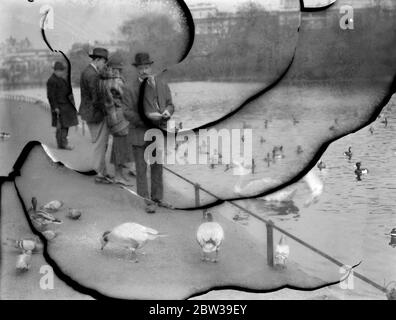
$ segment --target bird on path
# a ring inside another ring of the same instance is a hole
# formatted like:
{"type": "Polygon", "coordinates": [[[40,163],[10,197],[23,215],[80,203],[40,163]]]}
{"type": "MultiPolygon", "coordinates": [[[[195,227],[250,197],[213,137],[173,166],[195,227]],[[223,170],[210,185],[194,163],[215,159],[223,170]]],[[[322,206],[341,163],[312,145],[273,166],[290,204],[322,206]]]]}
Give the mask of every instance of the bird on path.
{"type": "Polygon", "coordinates": [[[283,268],[287,267],[286,266],[286,263],[290,253],[290,249],[288,244],[287,244],[284,236],[282,235],[279,242],[276,247],[274,255],[274,264],[283,268]]]}
{"type": "Polygon", "coordinates": [[[29,270],[31,265],[32,253],[31,251],[28,251],[18,255],[17,259],[16,266],[17,271],[22,272],[29,270]]]}
{"type": "Polygon", "coordinates": [[[202,250],[202,260],[205,261],[218,262],[218,252],[221,245],[224,239],[224,231],[222,227],[218,222],[214,222],[212,214],[205,209],[203,212],[203,223],[198,227],[196,235],[196,239],[202,250]],[[215,251],[215,257],[211,259],[207,256],[215,251]]]}
{"type": "Polygon", "coordinates": [[[29,237],[27,238],[23,238],[18,240],[9,238],[7,238],[8,242],[14,246],[14,247],[22,250],[22,252],[29,252],[27,251],[36,252],[42,250],[43,246],[39,238],[38,237],[32,238],[34,237],[29,237]]]}
{"type": "Polygon", "coordinates": [[[54,200],[40,207],[41,210],[45,210],[47,212],[53,213],[58,211],[63,205],[64,203],[61,201],[58,200],[54,200]]]}
{"type": "Polygon", "coordinates": [[[29,209],[28,214],[31,220],[33,225],[38,231],[42,231],[46,230],[47,226],[50,224],[60,224],[63,222],[50,214],[42,210],[37,210],[37,200],[34,196],[31,201],[33,206],[29,209]]]}
{"type": "Polygon", "coordinates": [[[150,240],[154,240],[160,237],[166,237],[167,235],[159,233],[158,231],[152,228],[144,226],[140,224],[132,222],[128,222],[120,225],[116,227],[110,231],[105,231],[100,239],[101,243],[101,250],[103,250],[108,243],[111,242],[118,245],[130,250],[131,254],[131,259],[138,263],[136,250],[140,249],[150,240]]]}

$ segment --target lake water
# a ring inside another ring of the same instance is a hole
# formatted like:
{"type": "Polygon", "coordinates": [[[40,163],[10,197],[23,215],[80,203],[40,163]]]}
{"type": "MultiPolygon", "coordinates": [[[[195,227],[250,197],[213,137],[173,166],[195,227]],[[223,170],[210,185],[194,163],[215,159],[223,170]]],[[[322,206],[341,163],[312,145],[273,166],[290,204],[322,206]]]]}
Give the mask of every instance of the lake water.
{"type": "MultiPolygon", "coordinates": [[[[294,204],[299,210],[283,210],[277,207],[272,207],[260,200],[244,200],[245,206],[270,218],[279,226],[345,263],[351,265],[362,262],[357,271],[382,285],[396,279],[396,249],[389,246],[390,236],[386,235],[392,228],[396,227],[396,120],[396,99],[395,96],[381,114],[389,120],[386,128],[379,118],[372,126],[374,130],[373,134],[366,128],[332,143],[322,158],[328,168],[317,173],[324,183],[324,191],[317,203],[305,208],[303,204],[309,194],[306,185],[301,182],[297,184],[297,193],[294,199],[294,204]],[[361,161],[364,167],[369,168],[369,174],[357,182],[354,172],[356,161],[361,161]],[[351,162],[343,154],[352,145],[353,157],[351,162]]],[[[182,84],[171,84],[176,106],[184,105],[188,109],[186,113],[192,113],[185,119],[191,127],[207,122],[209,114],[211,120],[220,117],[233,107],[228,101],[238,101],[239,85],[226,85],[221,88],[222,96],[225,92],[229,100],[222,100],[218,107],[208,110],[200,110],[201,100],[196,100],[200,95],[194,89],[194,101],[188,101],[186,92],[181,92],[182,84]]],[[[299,263],[309,272],[315,273],[319,269],[329,269],[332,274],[338,274],[338,267],[323,259],[319,258],[308,250],[290,240],[291,250],[291,259],[299,263]]],[[[12,92],[46,100],[45,89],[27,89],[12,92]]],[[[218,86],[206,83],[205,90],[219,91],[218,86]]],[[[253,92],[260,88],[260,84],[254,84],[248,88],[253,92]]],[[[79,90],[75,89],[74,93],[79,106],[79,90]]],[[[361,290],[375,291],[367,286],[361,290]]],[[[196,87],[202,88],[202,84],[196,87]]]]}

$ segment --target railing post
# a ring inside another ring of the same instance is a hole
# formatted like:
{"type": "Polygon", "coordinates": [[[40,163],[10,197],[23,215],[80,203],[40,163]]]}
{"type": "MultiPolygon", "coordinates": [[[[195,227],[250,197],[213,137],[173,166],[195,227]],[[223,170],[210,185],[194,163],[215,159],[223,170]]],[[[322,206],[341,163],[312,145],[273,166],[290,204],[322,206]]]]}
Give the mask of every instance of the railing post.
{"type": "Polygon", "coordinates": [[[198,184],[194,184],[195,194],[195,203],[196,207],[199,207],[200,205],[200,185],[198,184]]]}
{"type": "Polygon", "coordinates": [[[266,225],[267,231],[267,264],[271,267],[275,266],[274,265],[274,261],[273,244],[273,226],[274,224],[270,219],[266,225]]]}

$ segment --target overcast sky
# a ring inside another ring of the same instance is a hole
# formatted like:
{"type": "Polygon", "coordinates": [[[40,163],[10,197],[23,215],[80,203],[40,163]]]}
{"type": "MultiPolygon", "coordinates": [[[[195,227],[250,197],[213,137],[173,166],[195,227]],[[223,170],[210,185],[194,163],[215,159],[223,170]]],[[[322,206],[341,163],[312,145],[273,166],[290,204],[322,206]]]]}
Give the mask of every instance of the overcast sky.
{"type": "MultiPolygon", "coordinates": [[[[28,37],[36,48],[47,48],[42,40],[39,26],[40,16],[40,9],[43,5],[50,4],[54,9],[55,30],[47,30],[48,36],[55,49],[67,51],[74,42],[84,42],[98,40],[107,41],[119,38],[118,28],[123,20],[131,16],[141,14],[143,10],[140,0],[35,0],[31,2],[24,0],[0,0],[0,43],[11,35],[19,39],[28,37]]],[[[187,5],[202,3],[214,3],[221,11],[234,11],[239,4],[249,0],[185,0],[187,5]]],[[[270,10],[280,7],[281,0],[250,0],[259,3],[270,10]]],[[[305,0],[306,6],[318,6],[325,5],[335,0],[305,0]]],[[[361,5],[372,0],[350,0],[351,5],[357,4],[361,5]]],[[[382,4],[394,0],[380,0],[382,4]]],[[[173,1],[168,0],[167,4],[173,1]]]]}

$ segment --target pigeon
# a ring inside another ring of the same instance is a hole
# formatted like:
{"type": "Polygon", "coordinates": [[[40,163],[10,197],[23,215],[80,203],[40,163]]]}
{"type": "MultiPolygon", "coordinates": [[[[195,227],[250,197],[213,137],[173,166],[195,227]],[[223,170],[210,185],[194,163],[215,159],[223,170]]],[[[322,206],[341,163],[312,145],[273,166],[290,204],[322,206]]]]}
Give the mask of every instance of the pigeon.
{"type": "Polygon", "coordinates": [[[214,222],[212,214],[206,210],[203,210],[203,216],[204,222],[198,227],[196,235],[196,239],[202,250],[202,260],[205,261],[218,262],[218,254],[219,248],[222,243],[224,239],[224,231],[222,227],[218,222],[214,222]],[[210,260],[206,255],[215,252],[215,258],[210,260]]]}
{"type": "Polygon", "coordinates": [[[48,203],[40,208],[41,209],[46,211],[47,212],[53,213],[58,211],[63,205],[64,203],[61,201],[57,200],[53,200],[48,203]]]}
{"type": "Polygon", "coordinates": [[[81,217],[82,213],[80,210],[74,209],[69,208],[69,210],[67,216],[69,218],[73,220],[77,220],[81,217]]]}
{"type": "Polygon", "coordinates": [[[7,238],[8,241],[12,243],[15,247],[22,250],[22,252],[29,252],[27,251],[36,252],[42,250],[43,246],[39,238],[37,237],[35,238],[27,238],[19,239],[19,240],[7,238]]]}
{"type": "Polygon", "coordinates": [[[349,146],[348,151],[344,152],[344,154],[350,161],[352,159],[352,155],[353,155],[351,150],[351,146],[350,148],[349,146]]]}
{"type": "Polygon", "coordinates": [[[282,235],[279,242],[276,247],[275,249],[274,260],[274,265],[279,267],[284,268],[286,267],[286,263],[289,256],[290,250],[289,245],[287,245],[286,241],[284,236],[282,235]]]}
{"type": "Polygon", "coordinates": [[[37,200],[34,196],[31,201],[32,201],[32,206],[29,210],[28,213],[33,225],[38,231],[42,231],[46,230],[48,224],[60,224],[63,222],[50,214],[42,210],[37,210],[37,200]]]}
{"type": "Polygon", "coordinates": [[[128,222],[120,225],[114,228],[113,230],[104,232],[100,240],[101,242],[101,251],[110,242],[117,244],[126,248],[131,251],[131,259],[134,258],[135,262],[139,262],[137,260],[136,250],[141,248],[145,245],[148,240],[154,240],[159,237],[165,237],[168,235],[159,233],[158,231],[149,227],[144,226],[140,224],[132,222],[128,222]]]}
{"type": "Polygon", "coordinates": [[[30,268],[31,259],[32,255],[31,251],[28,251],[21,254],[17,257],[16,267],[17,271],[23,272],[29,270],[30,268]]]}

